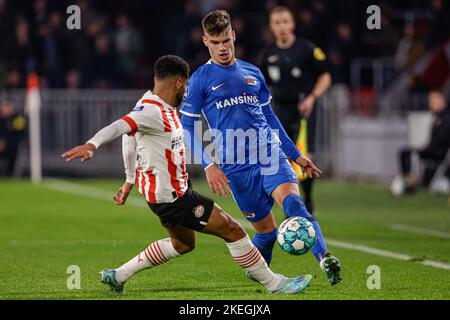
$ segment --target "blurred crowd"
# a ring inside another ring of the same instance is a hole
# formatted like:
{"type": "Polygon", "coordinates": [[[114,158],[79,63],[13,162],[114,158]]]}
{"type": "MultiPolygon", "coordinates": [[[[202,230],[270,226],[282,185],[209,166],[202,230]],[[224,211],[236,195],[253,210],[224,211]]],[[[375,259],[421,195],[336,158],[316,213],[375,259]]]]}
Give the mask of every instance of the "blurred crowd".
{"type": "Polygon", "coordinates": [[[0,103],[0,161],[2,165],[0,165],[0,176],[13,176],[16,162],[16,159],[19,152],[20,142],[26,137],[27,120],[24,114],[16,109],[12,103],[8,101],[4,101],[0,103]]]}
{"type": "Polygon", "coordinates": [[[169,53],[177,54],[185,58],[194,69],[208,60],[208,53],[202,42],[201,18],[210,10],[222,8],[230,12],[237,35],[237,57],[256,63],[261,49],[272,40],[267,24],[267,13],[274,5],[283,4],[294,10],[297,24],[297,35],[306,37],[322,47],[329,57],[334,83],[348,83],[351,60],[357,57],[394,57],[396,70],[401,71],[412,65],[427,49],[435,46],[448,38],[450,29],[449,7],[444,0],[381,1],[329,0],[276,1],[272,0],[173,0],[169,1],[147,0],[72,1],[62,0],[0,0],[0,87],[15,88],[24,86],[27,73],[34,70],[42,77],[42,86],[54,88],[135,88],[150,87],[152,80],[152,65],[158,56],[169,53]],[[366,7],[377,2],[381,8],[381,30],[367,30],[366,25],[366,7]],[[77,4],[81,10],[81,30],[67,30],[66,21],[70,14],[66,13],[67,6],[77,4]]]}

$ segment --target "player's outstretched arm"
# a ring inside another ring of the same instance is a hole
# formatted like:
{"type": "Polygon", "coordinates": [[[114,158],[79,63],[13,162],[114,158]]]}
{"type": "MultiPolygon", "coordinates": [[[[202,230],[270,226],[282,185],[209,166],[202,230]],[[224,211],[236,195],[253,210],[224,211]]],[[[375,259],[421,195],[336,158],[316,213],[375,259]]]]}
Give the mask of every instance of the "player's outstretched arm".
{"type": "Polygon", "coordinates": [[[136,140],[134,136],[124,135],[122,137],[122,152],[125,172],[126,182],[133,184],[135,183],[136,175],[137,148],[136,140]]]}
{"type": "Polygon", "coordinates": [[[136,144],[136,140],[134,136],[122,135],[122,150],[125,172],[126,179],[125,183],[121,186],[112,198],[116,205],[124,205],[132,189],[135,182],[136,174],[136,165],[137,155],[136,144]]]}
{"type": "Polygon", "coordinates": [[[76,147],[62,154],[62,157],[69,161],[77,159],[81,159],[81,162],[84,162],[93,158],[95,150],[96,150],[103,145],[108,143],[112,141],[118,137],[131,131],[130,127],[126,121],[120,119],[106,127],[97,132],[95,136],[84,144],[76,147]]]}
{"type": "Polygon", "coordinates": [[[278,130],[278,134],[282,144],[281,146],[283,150],[290,159],[298,164],[306,174],[310,177],[319,177],[322,172],[315,166],[311,160],[304,156],[300,152],[292,141],[287,134],[278,118],[273,111],[270,104],[261,108],[266,118],[267,122],[272,129],[278,130]]]}
{"type": "Polygon", "coordinates": [[[271,128],[277,131],[281,142],[281,147],[288,157],[293,161],[294,161],[301,156],[301,152],[297,148],[287,134],[284,128],[278,118],[273,111],[270,103],[267,105],[262,107],[262,110],[267,122],[271,128]]]}
{"type": "Polygon", "coordinates": [[[86,143],[86,144],[78,146],[62,154],[62,157],[66,159],[66,161],[69,161],[77,159],[81,159],[81,163],[82,162],[92,159],[96,148],[93,144],[89,143],[86,143]]]}

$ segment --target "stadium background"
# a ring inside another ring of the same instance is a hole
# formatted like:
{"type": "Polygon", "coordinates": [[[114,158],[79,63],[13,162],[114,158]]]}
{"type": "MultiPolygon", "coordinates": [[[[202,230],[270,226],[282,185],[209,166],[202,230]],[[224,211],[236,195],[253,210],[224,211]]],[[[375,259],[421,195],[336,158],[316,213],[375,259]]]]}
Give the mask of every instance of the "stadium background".
{"type": "MultiPolygon", "coordinates": [[[[272,40],[267,24],[267,13],[275,4],[285,4],[294,10],[297,26],[297,35],[306,37],[324,49],[329,59],[334,86],[322,100],[319,114],[318,137],[316,160],[327,172],[329,177],[373,180],[386,184],[398,172],[397,151],[409,143],[411,135],[417,137],[413,143],[420,144],[426,140],[427,130],[416,129],[412,134],[408,122],[408,111],[427,110],[426,93],[433,88],[449,93],[448,40],[449,33],[448,6],[444,1],[381,1],[381,30],[369,30],[366,26],[368,1],[243,1],[231,0],[203,1],[199,0],[181,1],[81,1],[73,2],[81,8],[81,30],[68,30],[66,26],[66,9],[72,2],[47,0],[27,1],[0,0],[0,102],[10,101],[17,110],[23,110],[27,74],[35,70],[40,77],[42,108],[43,171],[45,175],[89,175],[94,172],[98,175],[118,177],[120,164],[119,143],[112,144],[103,155],[81,170],[77,165],[68,166],[56,158],[61,152],[85,140],[100,127],[127,112],[144,90],[152,87],[152,66],[157,57],[169,53],[177,54],[185,58],[194,70],[209,59],[208,53],[201,41],[201,17],[212,8],[226,8],[233,16],[233,26],[238,33],[236,49],[238,57],[256,64],[261,49],[272,40]]],[[[27,148],[21,145],[14,176],[19,177],[28,173],[27,148]]]]}
{"type": "MultiPolygon", "coordinates": [[[[100,128],[127,112],[144,92],[152,87],[152,66],[157,57],[169,53],[183,56],[194,70],[210,58],[201,41],[200,19],[209,10],[220,8],[230,11],[237,36],[237,57],[255,63],[263,46],[272,41],[267,25],[267,12],[276,4],[286,5],[294,10],[297,26],[297,35],[306,37],[324,49],[330,62],[333,86],[320,102],[316,160],[326,175],[316,186],[318,215],[332,249],[342,254],[346,278],[342,291],[328,292],[325,281],[318,281],[318,289],[313,289],[311,298],[449,298],[445,285],[448,274],[450,222],[446,197],[435,197],[422,190],[415,198],[391,199],[385,187],[398,172],[398,151],[407,144],[424,145],[428,129],[420,124],[428,119],[427,113],[412,113],[427,110],[426,94],[434,88],[450,96],[450,8],[444,0],[389,1],[323,0],[282,1],[238,0],[142,1],[67,1],[47,0],[25,1],[0,0],[0,105],[11,104],[16,112],[24,111],[27,76],[32,71],[38,73],[40,82],[43,185],[37,187],[27,182],[30,170],[28,129],[25,125],[18,140],[18,154],[14,171],[7,172],[4,158],[0,156],[0,175],[13,176],[0,181],[2,229],[0,298],[103,298],[97,284],[96,271],[106,263],[116,264],[147,243],[143,238],[164,235],[157,221],[135,195],[128,208],[116,208],[106,202],[121,182],[123,172],[119,141],[97,153],[96,158],[87,164],[66,163],[59,157],[62,152],[85,141],[100,128]],[[65,267],[74,261],[90,274],[86,291],[71,293],[65,287],[65,267]],[[386,272],[387,291],[366,291],[364,270],[370,263],[380,265],[386,272]],[[381,30],[368,30],[366,7],[375,3],[381,7],[381,30]],[[76,3],[81,9],[81,30],[68,30],[66,7],[76,3]],[[29,263],[17,269],[14,263],[25,255],[29,263]],[[364,246],[379,249],[369,254],[364,246]],[[426,266],[433,259],[437,269],[426,266]],[[429,279],[426,285],[415,279],[429,279]],[[36,277],[43,278],[36,287],[36,277]]],[[[229,278],[240,270],[231,269],[225,255],[217,258],[221,276],[203,287],[198,262],[211,263],[207,253],[221,251],[219,242],[200,237],[199,243],[206,242],[211,246],[167,268],[155,271],[158,279],[136,280],[134,298],[267,298],[249,284],[235,292],[233,287],[242,283],[229,278]],[[165,279],[180,269],[186,274],[178,284],[168,283],[165,279]],[[146,286],[158,288],[148,296],[146,286]]],[[[292,258],[276,250],[275,267],[288,274],[295,266],[292,258]]],[[[190,166],[198,190],[210,194],[198,167],[190,166]]],[[[239,217],[236,205],[228,199],[217,199],[220,205],[239,217]]],[[[312,258],[308,257],[299,264],[303,270],[314,272],[312,258]]],[[[276,208],[277,220],[283,219],[281,212],[276,208]]]]}

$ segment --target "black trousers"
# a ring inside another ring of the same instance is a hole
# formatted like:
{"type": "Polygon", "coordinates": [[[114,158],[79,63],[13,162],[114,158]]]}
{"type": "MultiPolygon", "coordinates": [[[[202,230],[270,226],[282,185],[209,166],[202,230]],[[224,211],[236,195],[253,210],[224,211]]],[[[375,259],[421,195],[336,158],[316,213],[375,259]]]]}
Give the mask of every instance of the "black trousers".
{"type": "Polygon", "coordinates": [[[18,153],[18,145],[13,145],[8,147],[7,148],[3,153],[0,153],[0,157],[1,159],[5,159],[6,165],[6,172],[2,173],[0,169],[0,175],[3,175],[8,177],[12,177],[15,169],[15,165],[18,153]]]}
{"type": "Polygon", "coordinates": [[[446,155],[439,155],[435,153],[430,152],[425,149],[423,150],[418,150],[410,148],[403,148],[400,153],[399,156],[401,171],[403,175],[407,175],[411,173],[411,163],[413,154],[418,154],[421,161],[425,161],[426,163],[425,170],[421,182],[424,186],[428,186],[437,168],[442,161],[446,155]]]}

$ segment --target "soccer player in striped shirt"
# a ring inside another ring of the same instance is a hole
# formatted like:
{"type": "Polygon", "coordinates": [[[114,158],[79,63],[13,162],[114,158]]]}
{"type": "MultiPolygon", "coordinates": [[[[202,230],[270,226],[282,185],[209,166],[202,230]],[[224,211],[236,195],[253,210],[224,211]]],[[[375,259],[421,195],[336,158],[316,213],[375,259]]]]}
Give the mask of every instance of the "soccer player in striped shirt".
{"type": "Polygon", "coordinates": [[[126,281],[141,270],[155,267],[193,250],[195,243],[195,231],[215,235],[225,240],[228,248],[235,261],[271,293],[301,293],[309,284],[312,277],[308,275],[289,278],[273,273],[240,224],[236,221],[209,198],[192,190],[185,164],[184,132],[175,108],[180,104],[186,89],[189,72],[189,65],[179,57],[170,55],[159,58],[155,64],[155,84],[153,92],[147,92],[137,103],[134,109],[127,115],[101,130],[85,144],[74,148],[62,155],[68,161],[79,158],[83,162],[91,159],[98,148],[121,136],[123,137],[123,151],[126,177],[126,181],[113,198],[116,204],[124,205],[134,184],[145,197],[151,210],[160,218],[161,223],[167,230],[169,237],[154,242],[132,259],[116,269],[105,269],[100,272],[102,282],[109,285],[113,292],[122,293],[126,281]]]}

